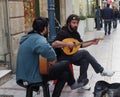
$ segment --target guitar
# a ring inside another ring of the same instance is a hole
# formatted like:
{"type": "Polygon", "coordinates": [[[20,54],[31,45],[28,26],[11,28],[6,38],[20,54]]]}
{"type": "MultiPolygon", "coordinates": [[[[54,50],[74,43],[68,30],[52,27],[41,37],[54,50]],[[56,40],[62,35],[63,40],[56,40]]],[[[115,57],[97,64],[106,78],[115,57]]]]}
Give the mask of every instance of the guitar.
{"type": "MultiPolygon", "coordinates": [[[[77,40],[73,38],[67,38],[62,41],[64,42],[73,42],[75,44],[73,48],[65,47],[62,48],[63,52],[67,55],[72,55],[76,53],[80,48],[80,44],[81,45],[85,42],[80,42],[77,40]]],[[[103,40],[105,38],[103,37],[99,37],[101,38],[97,38],[95,39],[103,40]]]]}
{"type": "Polygon", "coordinates": [[[45,75],[49,74],[49,68],[50,66],[46,58],[45,58],[41,56],[39,56],[39,66],[40,74],[45,75]]]}

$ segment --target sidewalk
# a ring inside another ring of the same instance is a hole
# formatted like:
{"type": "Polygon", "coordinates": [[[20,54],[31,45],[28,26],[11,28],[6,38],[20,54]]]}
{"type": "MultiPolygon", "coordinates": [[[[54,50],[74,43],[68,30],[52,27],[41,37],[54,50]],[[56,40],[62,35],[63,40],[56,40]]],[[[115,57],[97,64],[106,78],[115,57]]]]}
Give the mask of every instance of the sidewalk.
{"type": "MultiPolygon", "coordinates": [[[[95,84],[98,80],[104,80],[110,83],[115,82],[120,82],[120,49],[120,41],[119,43],[120,37],[120,24],[118,24],[118,26],[116,30],[113,30],[112,28],[111,35],[107,36],[105,36],[105,39],[100,41],[98,45],[87,47],[89,48],[84,48],[86,49],[93,55],[102,66],[109,70],[111,70],[116,71],[115,75],[112,77],[111,78],[105,77],[100,76],[100,74],[96,74],[90,64],[88,72],[88,77],[90,80],[91,90],[89,91],[82,91],[78,89],[73,91],[66,85],[63,90],[61,96],[62,97],[93,97],[93,92],[95,84]]],[[[14,95],[14,97],[25,97],[26,93],[26,91],[25,89],[21,87],[16,84],[15,75],[12,75],[10,80],[6,83],[1,86],[0,87],[0,95],[14,95]]],[[[103,29],[99,31],[94,30],[93,32],[86,32],[83,38],[83,40],[85,40],[86,41],[91,39],[100,37],[104,35],[104,31],[103,29]]],[[[74,66],[74,75],[76,80],[79,74],[79,68],[76,66],[74,66]]],[[[51,81],[50,84],[50,93],[51,95],[54,87],[54,86],[51,81]]],[[[38,95],[35,93],[34,92],[34,97],[43,97],[42,94],[42,92],[40,92],[40,95],[38,95]]],[[[0,97],[4,97],[2,96],[0,96],[0,97]]],[[[8,96],[3,96],[6,97],[8,96]]]]}

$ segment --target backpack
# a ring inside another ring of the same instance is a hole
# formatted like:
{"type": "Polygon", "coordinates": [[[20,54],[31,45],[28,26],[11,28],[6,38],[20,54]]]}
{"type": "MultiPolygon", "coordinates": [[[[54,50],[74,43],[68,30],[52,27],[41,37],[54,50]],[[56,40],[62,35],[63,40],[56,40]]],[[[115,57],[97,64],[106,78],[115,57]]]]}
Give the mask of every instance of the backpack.
{"type": "Polygon", "coordinates": [[[94,97],[120,97],[120,83],[111,83],[111,84],[105,81],[104,81],[100,80],[102,81],[97,81],[94,88],[94,97]]]}

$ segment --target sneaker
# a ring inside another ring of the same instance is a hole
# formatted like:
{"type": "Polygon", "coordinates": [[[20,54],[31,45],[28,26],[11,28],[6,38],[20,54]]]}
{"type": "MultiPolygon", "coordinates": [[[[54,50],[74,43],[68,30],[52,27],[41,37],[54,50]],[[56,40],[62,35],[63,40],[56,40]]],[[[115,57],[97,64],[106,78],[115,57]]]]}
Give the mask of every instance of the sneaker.
{"type": "Polygon", "coordinates": [[[70,87],[72,90],[82,87],[84,85],[82,83],[78,83],[77,80],[75,83],[70,86],[70,87]]]}
{"type": "Polygon", "coordinates": [[[111,71],[107,71],[103,70],[103,73],[102,71],[101,76],[106,76],[110,77],[114,75],[115,72],[111,71]]]}
{"type": "Polygon", "coordinates": [[[82,84],[82,86],[86,86],[84,85],[88,84],[89,80],[87,78],[85,79],[81,79],[83,80],[79,79],[78,78],[77,82],[82,84]]]}
{"type": "Polygon", "coordinates": [[[86,84],[86,85],[80,88],[79,90],[82,91],[82,90],[85,91],[90,91],[91,87],[90,84],[86,84]]]}
{"type": "Polygon", "coordinates": [[[90,90],[91,88],[90,84],[86,84],[86,85],[80,88],[83,90],[90,90]]]}

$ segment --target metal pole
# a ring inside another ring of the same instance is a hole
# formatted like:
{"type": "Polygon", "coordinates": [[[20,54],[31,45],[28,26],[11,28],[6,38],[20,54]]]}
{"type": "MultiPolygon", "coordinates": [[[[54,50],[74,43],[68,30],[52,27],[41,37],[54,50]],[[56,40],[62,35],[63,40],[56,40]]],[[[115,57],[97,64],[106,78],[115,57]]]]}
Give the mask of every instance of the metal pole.
{"type": "Polygon", "coordinates": [[[49,43],[52,43],[56,35],[55,26],[55,12],[53,0],[48,0],[48,10],[49,24],[50,24],[49,27],[50,32],[49,35],[49,40],[48,38],[49,43]]]}

